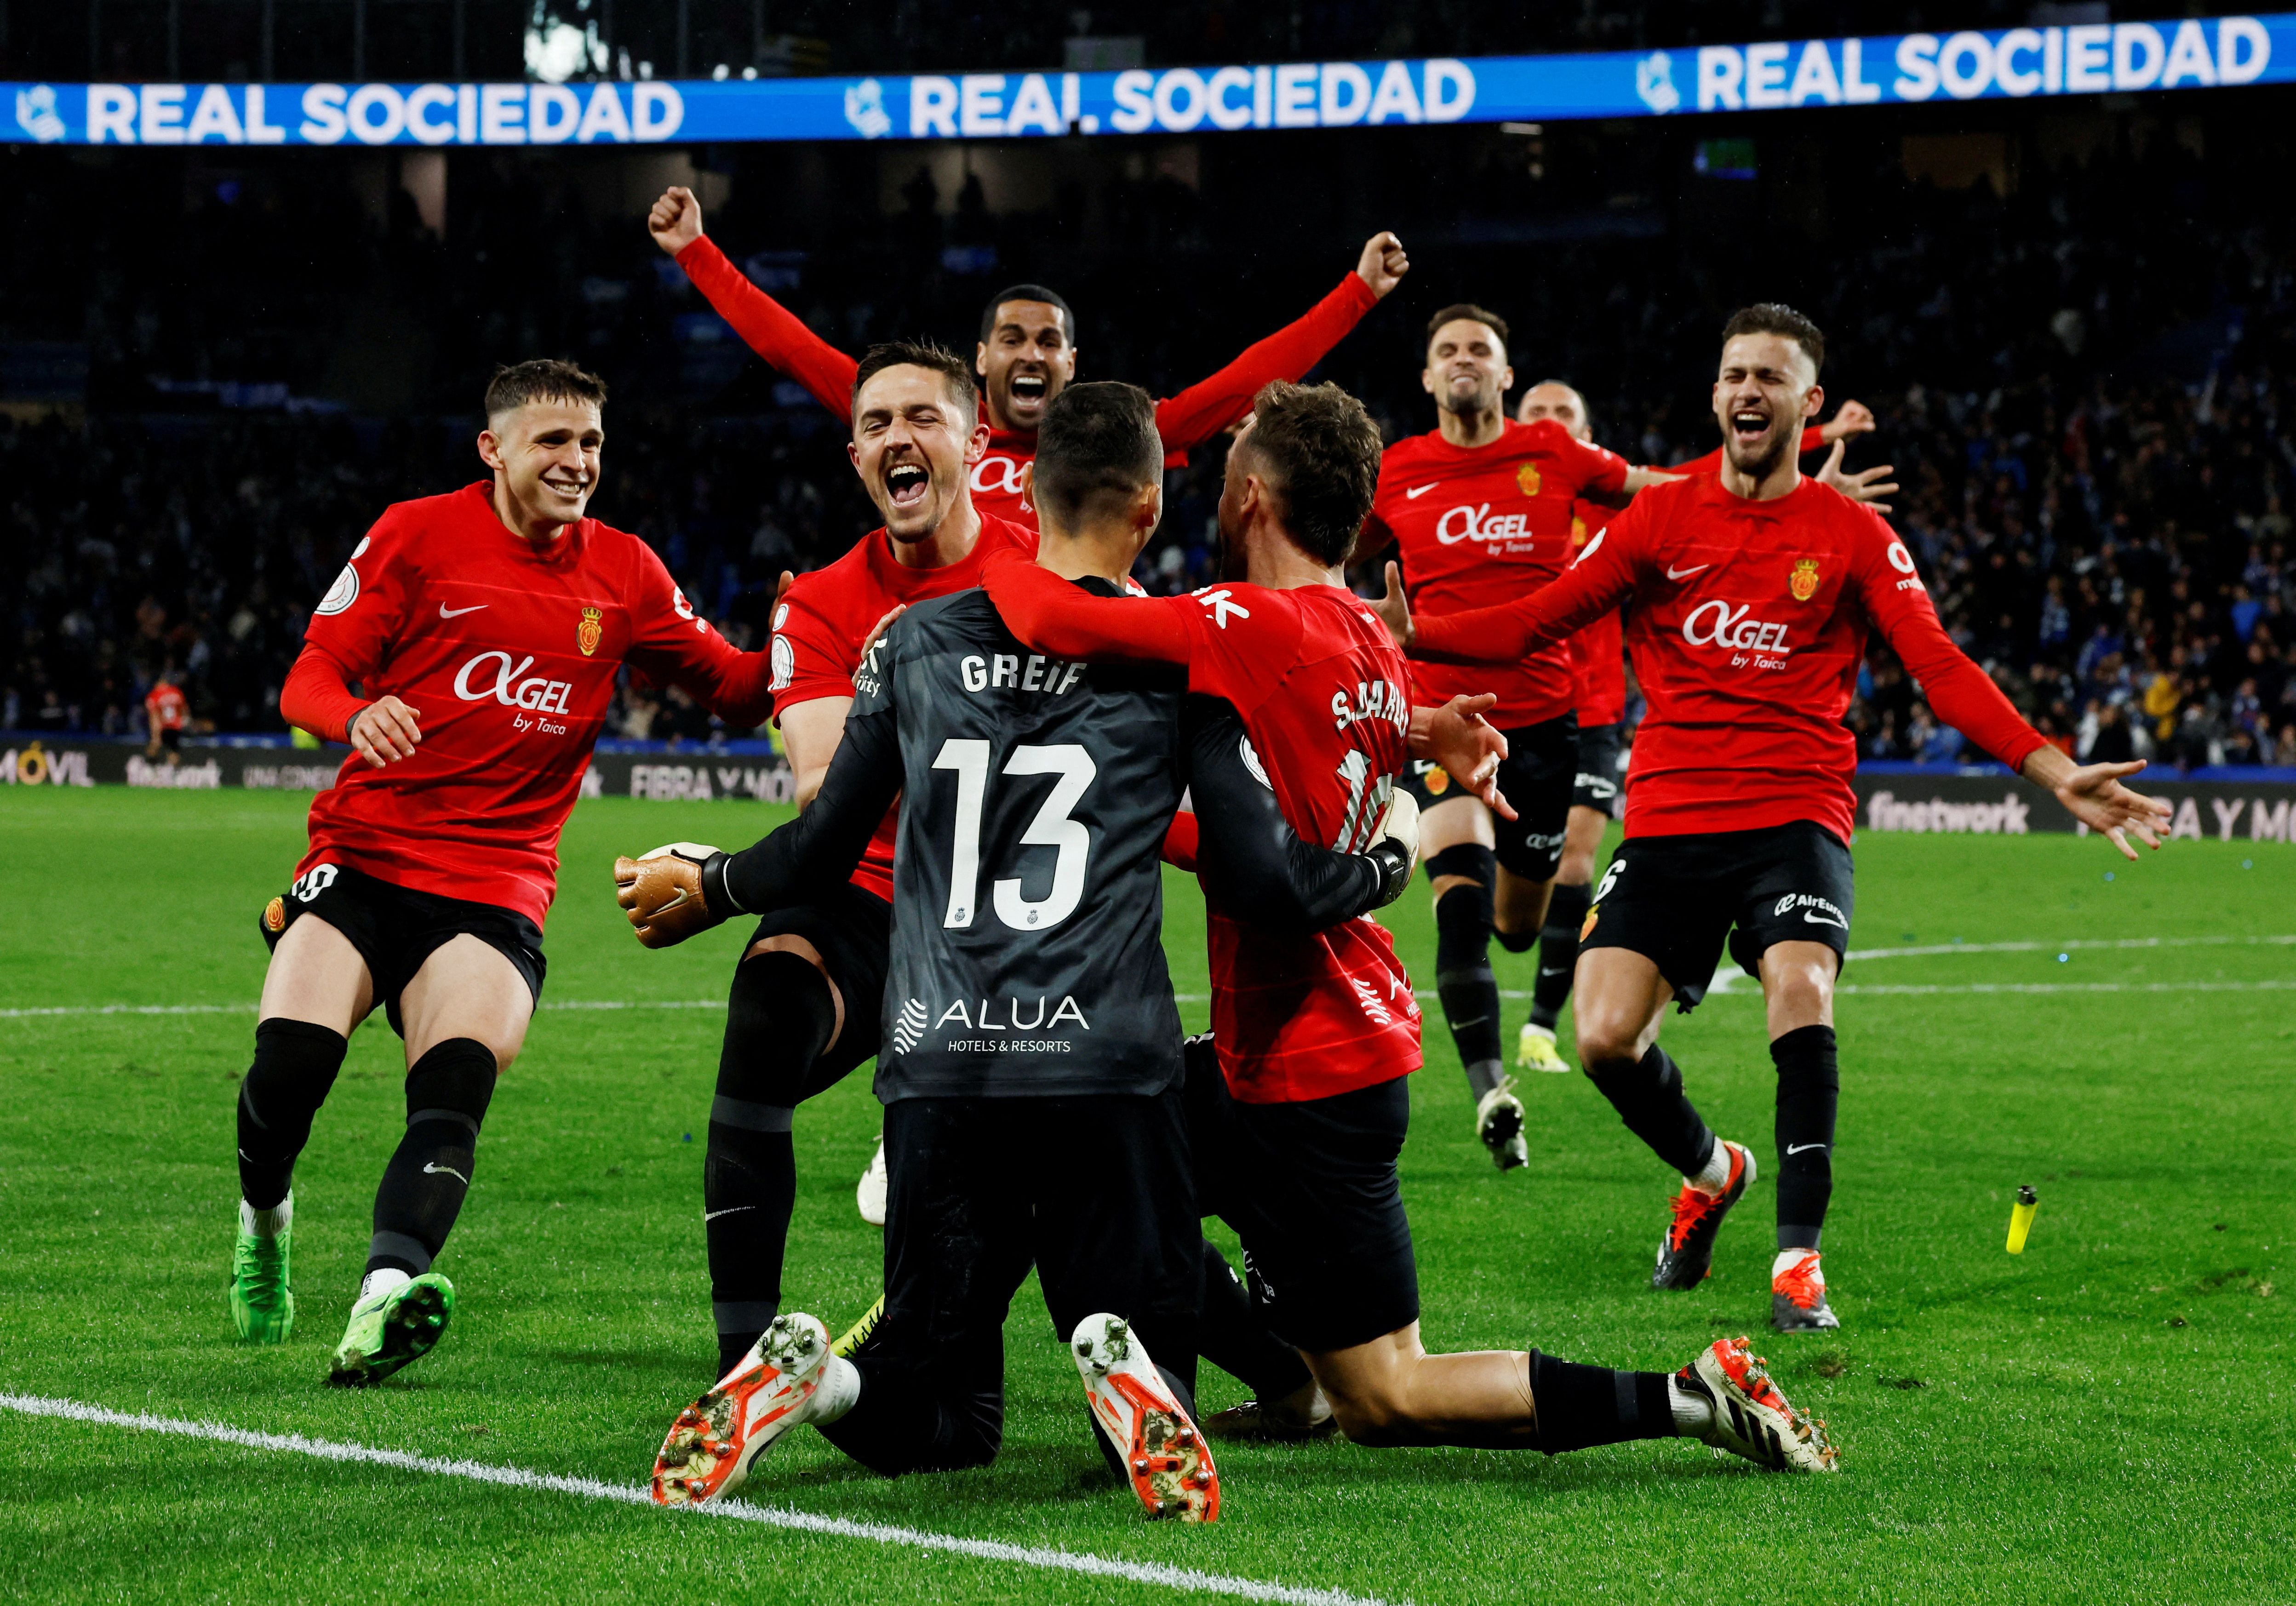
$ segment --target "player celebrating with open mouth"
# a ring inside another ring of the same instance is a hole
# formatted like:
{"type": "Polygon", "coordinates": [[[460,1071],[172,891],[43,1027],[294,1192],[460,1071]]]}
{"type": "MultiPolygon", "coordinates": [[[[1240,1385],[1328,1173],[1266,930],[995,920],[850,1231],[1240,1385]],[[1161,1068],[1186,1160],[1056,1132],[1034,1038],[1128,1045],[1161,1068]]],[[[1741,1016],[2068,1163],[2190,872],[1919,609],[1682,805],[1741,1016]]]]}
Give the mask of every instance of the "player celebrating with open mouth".
{"type": "MultiPolygon", "coordinates": [[[[820,794],[799,820],[735,856],[688,847],[617,864],[619,897],[644,941],[660,946],[734,914],[802,902],[840,883],[898,796],[893,955],[878,1080],[891,1157],[884,1315],[850,1360],[832,1353],[817,1320],[785,1314],[671,1430],[656,1467],[655,1498],[671,1505],[717,1500],[742,1485],[758,1455],[788,1429],[810,1422],[857,1460],[886,1474],[986,1464],[1001,1444],[1004,1323],[1013,1294],[1033,1263],[1113,1458],[1151,1514],[1212,1520],[1220,1504],[1217,1472],[1193,1417],[1198,1234],[1181,1088],[1182,1044],[1161,945],[1160,850],[1185,783],[1197,790],[1208,879],[1294,925],[1327,926],[1390,900],[1409,883],[1415,812],[1367,823],[1361,840],[1326,851],[1293,836],[1251,764],[1233,710],[1201,710],[1184,725],[1179,672],[1050,660],[1021,646],[985,594],[974,590],[913,606],[858,667],[858,694],[820,794]]],[[[1079,600],[1121,597],[1123,578],[1160,517],[1162,448],[1144,391],[1105,381],[1068,389],[1048,412],[1036,475],[1048,583],[1079,600]]],[[[949,356],[932,372],[955,398],[970,380],[949,356]]]]}
{"type": "Polygon", "coordinates": [[[1830,1197],[1840,1076],[1832,1004],[1851,922],[1855,744],[1842,722],[1871,630],[1879,629],[1939,714],[2134,858],[2129,834],[2157,848],[2170,810],[2120,784],[2141,763],[2077,766],[2030,726],[1943,631],[1909,551],[1879,514],[1801,475],[1793,447],[1822,403],[1823,334],[1792,308],[1760,303],[1727,322],[1711,402],[1725,438],[1722,471],[1650,491],[1586,546],[1568,575],[1527,600],[1503,606],[1414,618],[1390,569],[1382,614],[1413,657],[1462,664],[1509,663],[1551,649],[1576,629],[1631,600],[1628,642],[1650,707],[1632,750],[1623,844],[1595,891],[1576,967],[1576,1033],[1581,1065],[1629,1127],[1684,1178],[1652,1274],[1655,1288],[1693,1289],[1710,1274],[1716,1233],[1756,1173],[1751,1151],[1714,1135],[1685,1094],[1682,1071],[1656,1041],[1666,1004],[1695,1008],[1724,949],[1762,984],[1776,1079],[1777,1238],[1772,1275],[1772,1321],[1784,1332],[1837,1327],[1820,1264],[1820,1237],[1830,1197]]]}
{"type": "Polygon", "coordinates": [[[426,1353],[442,1333],[455,1303],[452,1284],[433,1268],[472,1184],[476,1142],[499,1075],[517,1057],[545,978],[541,926],[555,891],[558,845],[625,662],[684,688],[733,725],[752,725],[767,715],[767,655],[738,652],[696,614],[644,543],[585,516],[600,479],[604,383],[569,363],[533,360],[499,372],[488,389],[479,451],[493,479],[385,511],[316,609],[280,704],[289,723],[356,750],[310,809],[310,846],[289,889],[262,912],[261,931],[273,951],[236,1119],[242,1199],[230,1304],[241,1337],[283,1342],[295,1321],[290,1266],[292,1168],[346,1055],[348,1036],[379,1002],[406,1044],[407,1127],[377,1190],[367,1265],[329,1381],[370,1384],[426,1353]]]}
{"type": "MultiPolygon", "coordinates": [[[[1037,514],[1027,496],[1023,471],[1034,455],[1037,430],[1052,400],[1075,378],[1079,360],[1075,315],[1059,292],[1037,284],[1018,284],[997,292],[983,308],[973,365],[981,385],[988,438],[982,453],[969,467],[968,489],[984,512],[1033,527],[1037,514]]],[[[1243,417],[1263,383],[1303,376],[1401,282],[1409,264],[1398,236],[1383,231],[1365,242],[1356,267],[1301,318],[1250,346],[1219,370],[1156,406],[1157,427],[1172,464],[1243,417]]],[[[672,187],[653,205],[648,221],[652,236],[760,358],[796,381],[840,419],[849,416],[856,365],[748,279],[704,234],[700,203],[685,187],[672,187]]]]}
{"type": "MultiPolygon", "coordinates": [[[[1668,475],[1635,466],[1549,420],[1521,424],[1506,418],[1501,402],[1513,382],[1505,320],[1480,307],[1445,307],[1429,319],[1422,383],[1438,405],[1438,429],[1387,447],[1380,466],[1377,494],[1355,561],[1398,544],[1414,606],[1423,612],[1449,611],[1537,590],[1570,561],[1573,504],[1583,498],[1621,502],[1668,475]]],[[[1499,779],[1519,817],[1500,821],[1474,798],[1449,795],[1442,772],[1415,764],[1406,779],[1419,798],[1438,933],[1437,991],[1474,1097],[1477,1133],[1502,1171],[1527,1162],[1522,1110],[1503,1067],[1500,996],[1488,952],[1494,930],[1516,952],[1538,940],[1562,851],[1578,760],[1571,659],[1560,645],[1513,665],[1469,674],[1436,665],[1420,672],[1422,686],[1434,693],[1496,692],[1492,721],[1506,733],[1510,752],[1499,779]]]]}
{"type": "MultiPolygon", "coordinates": [[[[1830,1471],[1835,1455],[1822,1426],[1792,1409],[1742,1339],[1718,1340],[1671,1376],[1575,1364],[1535,1351],[1430,1355],[1420,1342],[1418,1274],[1396,1167],[1408,1126],[1408,1075],[1421,1064],[1418,1008],[1388,932],[1366,917],[1310,934],[1272,930],[1207,889],[1218,1077],[1191,1135],[1218,1209],[1242,1238],[1256,1300],[1271,1329],[1300,1350],[1344,1434],[1366,1445],[1449,1444],[1558,1452],[1625,1440],[1687,1435],[1779,1470],[1830,1471]]],[[[1231,448],[1218,513],[1225,568],[1248,577],[1174,599],[1098,601],[1011,559],[988,564],[982,583],[1017,636],[1032,649],[1063,658],[1187,664],[1190,690],[1228,700],[1242,717],[1261,770],[1298,834],[1343,850],[1365,841],[1409,757],[1409,669],[1376,616],[1343,586],[1342,569],[1372,507],[1382,448],[1378,431],[1359,403],[1334,387],[1273,384],[1259,395],[1253,420],[1231,448]]]]}

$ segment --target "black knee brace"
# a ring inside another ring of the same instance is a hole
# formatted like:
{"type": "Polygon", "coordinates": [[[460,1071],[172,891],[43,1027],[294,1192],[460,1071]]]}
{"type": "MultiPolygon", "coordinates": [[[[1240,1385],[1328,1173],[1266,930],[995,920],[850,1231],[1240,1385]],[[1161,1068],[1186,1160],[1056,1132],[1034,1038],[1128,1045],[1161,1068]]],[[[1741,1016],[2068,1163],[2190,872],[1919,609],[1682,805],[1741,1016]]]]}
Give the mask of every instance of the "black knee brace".
{"type": "Polygon", "coordinates": [[[254,1060],[242,1084],[237,1106],[237,1150],[243,1200],[257,1209],[275,1208],[290,1191],[293,1164],[308,1140],[313,1118],[332,1088],[348,1049],[344,1035],[314,1023],[275,1018],[258,1023],[254,1060]]]}
{"type": "Polygon", "coordinates": [[[1817,1249],[1831,1194],[1831,1151],[1834,1141],[1839,1094],[1837,1041],[1833,1028],[1816,1024],[1785,1033],[1770,1045],[1778,1076],[1775,1135],[1779,1158],[1777,1240],[1779,1249],[1817,1249]]]}
{"type": "Polygon", "coordinates": [[[498,1065],[491,1050],[475,1039],[457,1037],[435,1045],[409,1069],[406,1080],[407,1127],[378,1189],[367,1270],[389,1266],[416,1275],[428,1271],[453,1227],[473,1176],[476,1142],[495,1087],[498,1065]]]}

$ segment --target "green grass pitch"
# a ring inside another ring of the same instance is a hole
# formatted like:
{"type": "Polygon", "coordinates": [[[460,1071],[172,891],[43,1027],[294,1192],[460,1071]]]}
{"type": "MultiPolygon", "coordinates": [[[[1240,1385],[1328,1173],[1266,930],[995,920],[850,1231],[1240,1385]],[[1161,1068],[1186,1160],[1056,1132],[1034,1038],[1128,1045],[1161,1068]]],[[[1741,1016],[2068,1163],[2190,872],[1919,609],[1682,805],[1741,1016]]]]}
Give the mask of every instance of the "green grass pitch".
{"type": "MultiPolygon", "coordinates": [[[[1712,1282],[1681,1296],[1645,1286],[1669,1181],[1578,1076],[1528,1085],[1534,1166],[1502,1178],[1472,1139],[1464,1083],[1433,1005],[1405,1163],[1432,1348],[1538,1347],[1608,1365],[1673,1368],[1718,1333],[1751,1332],[1789,1391],[1828,1418],[1844,1451],[1841,1477],[1792,1481],[1665,1442],[1565,1456],[1321,1446],[1225,1450],[1225,1519],[1202,1531],[1144,1524],[1086,1441],[1076,1380],[1029,1287],[1013,1307],[1006,1450],[991,1470],[884,1482],[803,1431],[772,1454],[750,1496],[806,1512],[1400,1601],[2284,1601],[2296,1596],[2296,1285],[2285,1281],[2296,1228],[2296,947],[2261,940],[2296,932],[2296,860],[2281,846],[2185,842],[2130,867],[2095,840],[1867,837],[1859,843],[1859,948],[2035,942],[2038,949],[1860,960],[1841,1008],[1844,1091],[1828,1265],[1842,1332],[1787,1340],[1765,1328],[1773,1193],[1766,1176],[1723,1237],[1712,1282]],[[2003,1252],[2013,1187],[2032,1182],[2044,1200],[2028,1254],[2003,1252]],[[2069,938],[2210,938],[2139,948],[2058,946],[2069,938]]],[[[234,1212],[231,1111],[265,960],[254,919],[302,850],[301,801],[285,797],[9,789],[0,815],[0,1391],[636,1484],[671,1414],[710,1379],[699,1181],[732,931],[652,955],[631,940],[607,894],[611,856],[678,838],[746,841],[779,815],[753,806],[585,802],[564,837],[564,891],[549,929],[551,1005],[692,999],[702,1008],[545,1009],[493,1106],[471,1202],[443,1262],[464,1299],[447,1343],[390,1385],[359,1394],[319,1386],[362,1260],[373,1186],[402,1120],[399,1046],[377,1015],[360,1033],[298,1176],[299,1332],[275,1350],[235,1344],[224,1301],[234,1212]],[[222,1005],[208,1013],[37,1013],[109,1004],[222,1005]]],[[[20,1601],[1152,1601],[1180,1591],[972,1559],[0,1411],[0,1596],[20,1601]]],[[[873,1295],[881,1247],[851,1205],[879,1113],[859,1076],[804,1109],[790,1296],[837,1326],[873,1295]]],[[[1669,1023],[1666,1039],[1709,1117],[1771,1165],[1771,1080],[1759,1007],[1749,987],[1669,1023]]],[[[1190,1024],[1204,1020],[1201,900],[1174,877],[1167,930],[1190,1024]]],[[[1432,923],[1418,891],[1392,911],[1403,950],[1423,978],[1432,969],[1432,923]]],[[[1496,954],[1504,987],[1528,988],[1531,961],[1496,954]]],[[[1208,1408],[1242,1391],[1207,1368],[1208,1408]]]]}

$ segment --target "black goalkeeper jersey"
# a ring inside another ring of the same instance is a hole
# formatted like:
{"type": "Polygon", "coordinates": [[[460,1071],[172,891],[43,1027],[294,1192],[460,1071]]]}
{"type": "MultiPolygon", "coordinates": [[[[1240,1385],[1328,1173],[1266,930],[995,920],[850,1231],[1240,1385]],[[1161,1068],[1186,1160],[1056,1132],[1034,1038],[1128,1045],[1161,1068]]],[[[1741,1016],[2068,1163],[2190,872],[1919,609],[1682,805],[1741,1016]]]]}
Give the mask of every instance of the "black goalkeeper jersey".
{"type": "MultiPolygon", "coordinates": [[[[816,874],[842,856],[843,838],[900,798],[891,951],[876,1087],[880,1098],[1159,1094],[1180,1078],[1182,1033],[1161,942],[1161,844],[1184,789],[1179,715],[1185,672],[1168,666],[1084,665],[1030,652],[1005,627],[985,593],[973,590],[911,606],[858,668],[842,743],[795,837],[818,836],[816,874]]],[[[775,845],[772,837],[728,870],[728,889],[751,908],[758,878],[746,861],[775,845]]],[[[1085,581],[1103,596],[1121,594],[1106,581],[1085,581]]]]}

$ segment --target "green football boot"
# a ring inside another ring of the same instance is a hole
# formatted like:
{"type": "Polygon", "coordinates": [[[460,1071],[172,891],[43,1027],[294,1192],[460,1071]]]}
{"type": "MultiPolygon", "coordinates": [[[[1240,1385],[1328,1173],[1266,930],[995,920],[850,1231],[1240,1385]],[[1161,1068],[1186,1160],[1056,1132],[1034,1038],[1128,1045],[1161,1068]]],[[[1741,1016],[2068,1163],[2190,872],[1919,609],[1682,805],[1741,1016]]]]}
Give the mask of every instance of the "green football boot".
{"type": "Polygon", "coordinates": [[[240,1231],[235,1244],[229,1304],[239,1338],[263,1343],[283,1343],[291,1334],[296,1307],[291,1283],[291,1225],[283,1228],[274,1237],[240,1231]]]}
{"type": "Polygon", "coordinates": [[[328,1384],[340,1387],[363,1387],[376,1383],[429,1352],[443,1335],[455,1304],[455,1288],[444,1275],[428,1272],[398,1287],[361,1299],[353,1307],[344,1338],[332,1355],[328,1384]]]}

